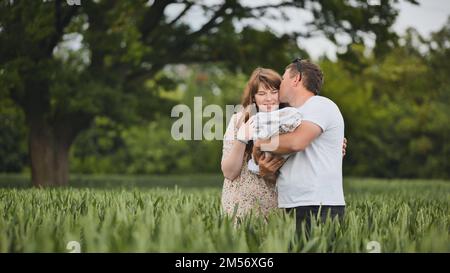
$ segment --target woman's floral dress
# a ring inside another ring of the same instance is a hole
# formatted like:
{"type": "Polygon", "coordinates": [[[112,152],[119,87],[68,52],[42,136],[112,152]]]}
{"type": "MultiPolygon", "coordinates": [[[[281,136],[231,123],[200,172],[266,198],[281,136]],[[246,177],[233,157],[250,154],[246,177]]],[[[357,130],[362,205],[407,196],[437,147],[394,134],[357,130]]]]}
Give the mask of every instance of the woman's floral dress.
{"type": "MultiPolygon", "coordinates": [[[[243,159],[243,164],[240,175],[233,180],[225,178],[223,186],[221,204],[224,212],[231,216],[234,214],[236,208],[236,216],[239,218],[250,212],[253,209],[255,213],[266,216],[271,210],[277,208],[277,192],[276,185],[268,182],[249,171],[246,160],[243,159]]],[[[233,115],[226,131],[223,142],[223,150],[222,159],[226,157],[231,151],[238,129],[238,122],[242,114],[238,113],[233,115]]]]}

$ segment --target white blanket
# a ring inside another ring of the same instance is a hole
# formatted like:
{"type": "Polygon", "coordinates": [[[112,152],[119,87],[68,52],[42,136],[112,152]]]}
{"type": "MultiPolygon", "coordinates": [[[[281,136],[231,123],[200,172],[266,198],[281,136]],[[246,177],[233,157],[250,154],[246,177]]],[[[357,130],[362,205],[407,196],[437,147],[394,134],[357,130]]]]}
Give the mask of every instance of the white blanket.
{"type": "MultiPolygon", "coordinates": [[[[275,135],[287,133],[292,132],[300,125],[302,120],[302,116],[295,107],[286,107],[279,110],[274,111],[270,112],[259,112],[255,115],[254,120],[254,133],[253,140],[261,139],[265,140],[270,138],[275,135]]],[[[251,158],[248,163],[248,168],[251,172],[255,173],[259,173],[259,166],[255,162],[253,158],[251,158]]],[[[290,155],[286,155],[285,158],[289,156],[290,155]]]]}

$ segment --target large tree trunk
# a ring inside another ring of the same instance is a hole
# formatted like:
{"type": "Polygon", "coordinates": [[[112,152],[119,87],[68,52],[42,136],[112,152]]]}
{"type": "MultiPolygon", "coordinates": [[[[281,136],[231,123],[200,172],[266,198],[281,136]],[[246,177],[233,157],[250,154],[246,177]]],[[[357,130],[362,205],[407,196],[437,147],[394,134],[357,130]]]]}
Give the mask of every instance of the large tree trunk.
{"type": "MultiPolygon", "coordinates": [[[[56,186],[64,186],[68,185],[69,169],[69,150],[72,142],[72,138],[67,129],[62,126],[51,126],[45,122],[35,120],[29,124],[29,152],[31,161],[32,181],[33,185],[37,187],[56,186]]],[[[68,123],[66,126],[70,126],[68,123]]]]}

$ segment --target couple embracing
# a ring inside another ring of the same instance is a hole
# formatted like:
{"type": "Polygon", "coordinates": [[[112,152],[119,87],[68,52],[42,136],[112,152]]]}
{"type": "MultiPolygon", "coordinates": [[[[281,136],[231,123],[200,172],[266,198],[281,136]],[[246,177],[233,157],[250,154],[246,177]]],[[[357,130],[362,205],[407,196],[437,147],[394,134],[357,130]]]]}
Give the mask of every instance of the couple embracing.
{"type": "Polygon", "coordinates": [[[222,193],[222,211],[230,215],[234,215],[237,220],[252,211],[264,216],[276,209],[284,209],[290,213],[295,213],[297,231],[298,233],[303,222],[310,228],[313,217],[324,221],[328,215],[333,218],[343,219],[345,204],[343,189],[342,163],[346,145],[344,137],[344,121],[338,106],[328,98],[319,95],[323,84],[323,73],[318,65],[298,58],[287,66],[282,77],[272,69],[258,68],[252,73],[242,96],[243,110],[233,115],[227,127],[224,138],[221,168],[225,178],[222,193]],[[254,104],[257,114],[252,115],[250,109],[254,104]]]}

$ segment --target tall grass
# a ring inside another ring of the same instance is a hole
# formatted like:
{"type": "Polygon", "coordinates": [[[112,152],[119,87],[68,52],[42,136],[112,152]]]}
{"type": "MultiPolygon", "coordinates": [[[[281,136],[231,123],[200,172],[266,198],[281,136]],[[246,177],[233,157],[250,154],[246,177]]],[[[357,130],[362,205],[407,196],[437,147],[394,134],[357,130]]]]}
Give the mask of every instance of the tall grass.
{"type": "Polygon", "coordinates": [[[347,207],[343,223],[329,221],[314,227],[309,238],[305,236],[295,237],[294,218],[280,210],[274,211],[266,220],[254,215],[248,215],[237,228],[233,220],[223,215],[220,210],[220,188],[193,189],[189,188],[134,188],[93,189],[85,188],[48,189],[44,190],[7,188],[0,189],[0,252],[68,252],[66,246],[69,241],[79,241],[82,252],[368,252],[368,242],[378,241],[382,252],[450,252],[450,183],[437,181],[382,181],[372,179],[368,180],[352,180],[345,183],[347,207]]]}

